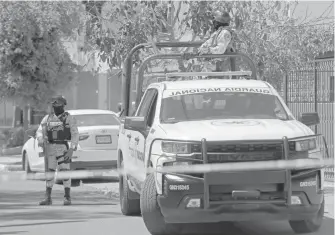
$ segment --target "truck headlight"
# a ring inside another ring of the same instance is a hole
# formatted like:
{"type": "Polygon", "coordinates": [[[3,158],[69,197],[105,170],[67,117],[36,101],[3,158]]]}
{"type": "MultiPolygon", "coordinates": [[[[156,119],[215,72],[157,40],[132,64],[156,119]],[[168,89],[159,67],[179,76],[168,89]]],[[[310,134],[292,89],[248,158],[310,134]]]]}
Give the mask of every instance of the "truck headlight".
{"type": "Polygon", "coordinates": [[[291,150],[299,152],[314,150],[317,148],[316,138],[310,138],[308,139],[293,141],[289,143],[290,149],[291,150]]]}
{"type": "Polygon", "coordinates": [[[166,153],[181,154],[190,154],[191,152],[191,144],[189,143],[178,142],[168,141],[162,141],[161,146],[162,151],[166,153]]]}

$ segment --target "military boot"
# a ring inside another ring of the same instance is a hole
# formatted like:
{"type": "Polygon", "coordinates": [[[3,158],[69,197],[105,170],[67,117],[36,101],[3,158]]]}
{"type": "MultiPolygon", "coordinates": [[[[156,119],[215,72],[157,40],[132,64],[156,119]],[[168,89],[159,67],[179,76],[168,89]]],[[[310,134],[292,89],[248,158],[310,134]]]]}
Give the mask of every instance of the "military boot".
{"type": "Polygon", "coordinates": [[[52,204],[51,193],[52,192],[52,188],[48,187],[46,188],[45,199],[39,202],[39,205],[50,205],[52,204]]]}
{"type": "Polygon", "coordinates": [[[64,205],[71,205],[70,189],[71,188],[66,188],[68,187],[64,188],[65,193],[64,198],[64,205]]]}

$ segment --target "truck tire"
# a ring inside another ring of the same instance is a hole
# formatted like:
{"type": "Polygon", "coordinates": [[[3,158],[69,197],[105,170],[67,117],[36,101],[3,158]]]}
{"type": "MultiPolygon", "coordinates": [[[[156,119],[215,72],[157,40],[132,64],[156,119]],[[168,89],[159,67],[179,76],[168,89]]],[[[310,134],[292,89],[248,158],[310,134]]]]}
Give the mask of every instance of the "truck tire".
{"type": "Polygon", "coordinates": [[[141,194],[140,201],[142,216],[145,225],[149,232],[153,235],[175,235],[180,233],[181,227],[176,224],[166,224],[164,218],[160,210],[157,200],[157,194],[154,174],[149,174],[144,183],[141,194]]]}
{"type": "Polygon", "coordinates": [[[316,218],[315,219],[298,221],[289,221],[289,223],[293,231],[297,234],[311,233],[314,232],[318,231],[322,224],[323,221],[325,201],[324,198],[319,211],[316,218]]]}
{"type": "MultiPolygon", "coordinates": [[[[130,199],[129,196],[129,190],[127,179],[125,176],[121,175],[120,174],[119,181],[119,185],[120,201],[120,205],[122,214],[127,216],[136,215],[140,215],[141,213],[140,204],[140,200],[138,199],[130,199]]],[[[121,164],[122,164],[123,167],[123,161],[121,164]]]]}

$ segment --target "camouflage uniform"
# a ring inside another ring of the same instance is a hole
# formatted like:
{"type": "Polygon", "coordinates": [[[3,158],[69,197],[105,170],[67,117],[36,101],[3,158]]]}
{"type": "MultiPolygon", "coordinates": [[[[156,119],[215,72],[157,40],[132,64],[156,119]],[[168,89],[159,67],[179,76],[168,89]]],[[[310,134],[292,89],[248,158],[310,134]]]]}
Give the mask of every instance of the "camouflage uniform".
{"type": "Polygon", "coordinates": [[[234,32],[229,26],[224,27],[222,26],[216,31],[212,34],[208,40],[203,43],[199,49],[201,51],[206,51],[206,53],[211,54],[223,54],[225,53],[227,49],[232,51],[232,44],[233,40],[234,32]]]}
{"type": "MultiPolygon", "coordinates": [[[[210,38],[205,41],[199,48],[200,54],[223,54],[227,51],[230,52],[234,52],[233,45],[235,34],[234,30],[228,26],[220,26],[216,31],[211,34],[210,38]]],[[[204,59],[204,65],[202,69],[203,72],[212,70],[223,71],[227,64],[221,59],[204,59]],[[214,66],[212,65],[215,64],[216,68],[209,69],[214,66]],[[223,67],[223,62],[225,64],[223,67]]],[[[216,12],[215,20],[218,22],[223,23],[229,24],[230,18],[229,14],[225,11],[222,15],[220,12],[216,12]]]]}
{"type": "MultiPolygon", "coordinates": [[[[70,145],[51,143],[47,142],[45,151],[47,154],[47,166],[46,173],[55,172],[58,166],[59,171],[70,171],[70,161],[64,158],[68,150],[68,148],[74,150],[77,148],[79,137],[78,129],[76,119],[66,112],[65,112],[58,116],[53,113],[45,116],[42,121],[36,133],[37,139],[40,145],[45,141],[48,141],[47,133],[47,129],[50,128],[63,129],[63,122],[64,120],[65,127],[69,128],[71,134],[70,145]]],[[[48,205],[52,204],[51,197],[51,192],[54,182],[54,174],[52,174],[47,177],[46,184],[46,198],[40,202],[40,205],[48,205]]],[[[71,204],[70,193],[71,179],[63,179],[63,183],[65,192],[64,206],[66,203],[67,205],[71,204]]]]}

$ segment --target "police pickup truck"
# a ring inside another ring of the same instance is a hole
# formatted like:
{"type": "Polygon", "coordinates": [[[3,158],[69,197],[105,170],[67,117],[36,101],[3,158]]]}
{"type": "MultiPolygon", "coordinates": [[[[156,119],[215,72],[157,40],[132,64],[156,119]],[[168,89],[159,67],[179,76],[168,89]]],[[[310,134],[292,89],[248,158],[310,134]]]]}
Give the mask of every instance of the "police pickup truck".
{"type": "Polygon", "coordinates": [[[120,177],[120,195],[121,209],[124,215],[142,214],[145,225],[151,234],[177,234],[183,224],[202,223],[214,223],[226,221],[281,220],[288,221],[292,229],[297,233],[307,233],[315,231],[321,226],[324,212],[323,171],[319,169],[290,169],[254,170],[213,172],[173,173],[163,173],[158,170],[173,166],[192,166],[221,163],[225,164],[258,162],[265,165],[267,161],[298,159],[320,159],[322,155],[317,143],[315,134],[308,126],[317,124],[319,120],[316,113],[303,114],[298,121],[293,115],[274,87],[265,81],[253,80],[209,79],[208,80],[166,81],[150,84],[144,92],[134,116],[126,116],[120,127],[118,145],[118,166],[123,173],[120,177]]]}

